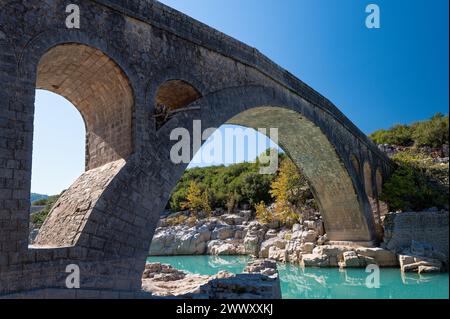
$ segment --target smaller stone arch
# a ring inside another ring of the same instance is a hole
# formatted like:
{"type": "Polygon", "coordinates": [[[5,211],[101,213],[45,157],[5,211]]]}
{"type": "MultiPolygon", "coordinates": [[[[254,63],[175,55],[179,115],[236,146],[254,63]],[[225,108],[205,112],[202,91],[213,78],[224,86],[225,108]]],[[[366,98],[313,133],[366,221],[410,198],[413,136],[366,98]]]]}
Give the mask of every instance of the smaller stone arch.
{"type": "Polygon", "coordinates": [[[80,237],[84,230],[87,221],[108,186],[125,165],[128,159],[134,151],[133,131],[134,94],[129,80],[119,65],[104,52],[98,48],[78,43],[62,43],[49,48],[42,56],[37,64],[36,77],[36,88],[51,91],[64,97],[74,105],[80,113],[85,123],[86,131],[86,170],[58,199],[41,228],[34,243],[34,247],[69,247],[80,243],[80,237]]]}
{"type": "Polygon", "coordinates": [[[354,155],[351,155],[350,159],[353,167],[357,175],[360,176],[360,163],[357,157],[353,154],[354,155]]]}
{"type": "Polygon", "coordinates": [[[373,194],[372,173],[372,169],[369,162],[367,161],[365,161],[363,166],[364,182],[365,190],[368,197],[373,197],[374,193],[373,194]]]}
{"type": "Polygon", "coordinates": [[[164,125],[175,113],[185,111],[187,106],[202,97],[202,95],[198,89],[189,83],[183,80],[168,80],[161,85],[156,92],[154,114],[156,128],[158,129],[164,125]]]}
{"type": "Polygon", "coordinates": [[[36,88],[54,92],[68,99],[80,111],[86,126],[86,171],[120,159],[125,159],[133,153],[133,119],[134,95],[128,79],[120,67],[108,56],[99,49],[84,44],[66,43],[51,47],[41,58],[37,67],[36,88]]]}
{"type": "Polygon", "coordinates": [[[377,167],[375,175],[376,189],[377,195],[380,196],[382,192],[383,179],[381,169],[377,167]]]}

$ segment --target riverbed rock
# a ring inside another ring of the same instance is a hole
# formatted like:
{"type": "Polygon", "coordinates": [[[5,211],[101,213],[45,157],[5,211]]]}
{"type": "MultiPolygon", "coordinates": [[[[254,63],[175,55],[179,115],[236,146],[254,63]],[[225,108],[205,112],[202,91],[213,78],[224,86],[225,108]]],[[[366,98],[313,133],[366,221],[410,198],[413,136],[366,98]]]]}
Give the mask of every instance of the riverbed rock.
{"type": "Polygon", "coordinates": [[[238,210],[238,215],[244,218],[244,221],[248,221],[252,219],[253,215],[253,212],[250,210],[240,210],[239,212],[238,210]]]}
{"type": "Polygon", "coordinates": [[[318,233],[314,230],[306,230],[308,231],[303,231],[301,236],[301,240],[306,243],[307,242],[314,243],[316,242],[318,237],[318,233]]]}
{"type": "Polygon", "coordinates": [[[211,238],[211,233],[208,228],[202,226],[198,228],[194,227],[190,228],[186,226],[178,226],[174,227],[159,228],[153,238],[149,254],[153,256],[162,255],[197,255],[204,254],[206,250],[206,242],[211,238]]]}
{"type": "Polygon", "coordinates": [[[198,288],[198,293],[211,299],[281,299],[281,288],[276,263],[269,260],[254,260],[249,263],[244,270],[244,273],[225,278],[220,278],[217,276],[205,284],[198,288]]]}
{"type": "Polygon", "coordinates": [[[280,249],[284,249],[286,245],[286,240],[282,239],[277,236],[266,240],[261,243],[261,247],[259,253],[259,257],[262,258],[268,258],[269,254],[269,249],[272,247],[276,247],[280,249]]]}
{"type": "Polygon", "coordinates": [[[171,265],[158,263],[147,263],[144,268],[143,279],[152,279],[155,281],[165,281],[163,282],[174,281],[184,279],[186,275],[185,273],[174,268],[171,265]]]}
{"type": "Polygon", "coordinates": [[[263,240],[264,236],[266,232],[263,226],[257,222],[251,222],[249,225],[246,235],[244,239],[244,245],[245,253],[249,255],[256,256],[258,256],[260,248],[260,245],[263,240]]]}
{"type": "Polygon", "coordinates": [[[266,275],[271,276],[277,273],[277,266],[275,261],[268,259],[257,259],[248,263],[244,269],[243,273],[258,273],[266,275]]]}
{"type": "Polygon", "coordinates": [[[320,236],[322,236],[324,233],[324,226],[322,221],[320,220],[307,220],[303,222],[303,225],[309,230],[313,230],[320,236]]]}
{"type": "Polygon", "coordinates": [[[245,218],[239,215],[235,214],[226,214],[222,216],[222,220],[229,225],[241,225],[245,220],[245,218]]]}
{"type": "Polygon", "coordinates": [[[281,262],[287,262],[288,260],[285,249],[281,249],[275,246],[271,246],[269,249],[268,254],[268,258],[271,259],[281,262]]]}
{"type": "Polygon", "coordinates": [[[317,245],[324,245],[328,242],[328,238],[327,234],[322,235],[324,236],[319,236],[319,238],[317,240],[317,245]]]}
{"type": "Polygon", "coordinates": [[[302,255],[302,259],[300,265],[303,267],[330,267],[329,258],[327,255],[321,254],[311,253],[313,254],[308,254],[302,255]]]}
{"type": "Polygon", "coordinates": [[[278,236],[278,234],[277,230],[273,229],[269,229],[265,234],[264,239],[267,240],[278,236]]]}
{"type": "Polygon", "coordinates": [[[286,242],[285,251],[285,262],[291,262],[289,263],[299,264],[301,259],[301,249],[302,243],[298,240],[290,240],[286,242]]]}
{"type": "Polygon", "coordinates": [[[326,256],[328,260],[328,266],[334,267],[338,267],[339,265],[339,261],[342,261],[344,252],[351,251],[355,250],[354,249],[354,248],[349,246],[333,245],[324,245],[320,246],[316,246],[313,250],[313,254],[326,256]]]}
{"type": "Polygon", "coordinates": [[[307,242],[302,244],[301,243],[300,250],[302,254],[310,254],[312,253],[314,248],[315,248],[315,244],[311,242],[307,242]]]}
{"type": "Polygon", "coordinates": [[[230,226],[224,226],[220,225],[223,227],[216,227],[211,234],[211,238],[213,239],[226,240],[224,239],[234,238],[236,229],[234,227],[230,226]]]}
{"type": "Polygon", "coordinates": [[[443,268],[442,262],[438,260],[419,256],[407,255],[399,255],[399,259],[400,267],[402,272],[416,272],[420,273],[429,272],[441,272],[443,268]]]}
{"type": "Polygon", "coordinates": [[[219,254],[226,255],[230,255],[232,251],[233,252],[234,252],[234,248],[232,245],[224,243],[223,241],[219,240],[212,240],[208,242],[207,247],[207,254],[212,255],[221,255],[219,254]]]}
{"type": "Polygon", "coordinates": [[[366,262],[364,258],[360,258],[356,252],[354,251],[347,251],[343,253],[343,260],[339,262],[339,266],[342,268],[349,268],[362,267],[366,266],[366,262]]]}
{"type": "Polygon", "coordinates": [[[363,257],[367,260],[374,259],[374,262],[380,267],[398,267],[399,263],[397,256],[395,253],[385,249],[377,247],[359,247],[355,249],[357,254],[363,257]]]}

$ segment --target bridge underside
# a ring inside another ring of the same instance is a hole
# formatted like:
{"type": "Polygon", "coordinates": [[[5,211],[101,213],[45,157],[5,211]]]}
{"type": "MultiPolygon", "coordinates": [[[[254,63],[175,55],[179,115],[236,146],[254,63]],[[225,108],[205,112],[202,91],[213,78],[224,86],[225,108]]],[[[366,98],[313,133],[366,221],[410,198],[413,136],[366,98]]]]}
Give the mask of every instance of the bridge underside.
{"type": "Polygon", "coordinates": [[[318,127],[295,111],[274,107],[262,107],[243,112],[231,119],[229,123],[251,127],[256,129],[261,128],[278,128],[279,144],[307,178],[311,186],[325,223],[327,235],[331,240],[340,241],[371,242],[374,238],[370,232],[365,218],[361,213],[361,206],[349,175],[343,163],[339,159],[332,145],[318,127]]]}
{"type": "Polygon", "coordinates": [[[217,127],[227,122],[255,128],[278,128],[280,145],[308,178],[323,215],[330,240],[374,243],[377,239],[378,219],[377,202],[383,179],[390,174],[391,166],[387,158],[328,100],[251,48],[156,2],[128,1],[126,6],[114,0],[82,1],[79,9],[88,17],[79,30],[61,28],[66,18],[64,1],[27,1],[19,14],[14,1],[0,0],[0,191],[0,296],[34,290],[30,296],[49,296],[56,291],[63,297],[87,297],[103,291],[107,297],[120,297],[140,290],[142,272],[156,225],[174,187],[188,165],[170,162],[170,149],[176,142],[169,139],[171,130],[182,127],[192,132],[193,120],[202,120],[202,128],[217,127]],[[34,98],[36,88],[46,89],[62,95],[72,102],[82,115],[86,126],[86,170],[60,198],[44,224],[34,246],[28,246],[32,147],[33,138],[34,98]],[[72,264],[79,265],[82,291],[74,292],[66,289],[66,267],[72,264]],[[154,118],[161,103],[175,112],[159,123],[154,118]]]}

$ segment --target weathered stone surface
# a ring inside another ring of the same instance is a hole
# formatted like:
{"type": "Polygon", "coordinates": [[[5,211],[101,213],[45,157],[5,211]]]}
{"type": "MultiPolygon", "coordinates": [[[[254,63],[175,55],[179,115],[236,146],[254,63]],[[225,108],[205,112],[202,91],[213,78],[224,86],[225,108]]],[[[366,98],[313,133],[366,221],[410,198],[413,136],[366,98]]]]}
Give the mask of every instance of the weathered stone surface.
{"type": "Polygon", "coordinates": [[[301,266],[304,267],[328,267],[330,266],[329,257],[326,255],[312,253],[314,254],[308,254],[302,255],[301,266]]]}
{"type": "Polygon", "coordinates": [[[208,242],[207,251],[208,254],[215,255],[234,255],[243,254],[243,249],[242,244],[243,243],[234,241],[234,242],[230,241],[226,241],[215,240],[208,242]]]}
{"type": "Polygon", "coordinates": [[[304,231],[301,236],[301,240],[306,243],[313,243],[317,241],[318,233],[314,230],[307,230],[309,231],[304,231]]]}
{"type": "Polygon", "coordinates": [[[439,272],[442,270],[443,266],[442,262],[438,260],[434,259],[417,256],[411,255],[399,255],[399,259],[400,267],[402,272],[439,272]]]}
{"type": "Polygon", "coordinates": [[[380,267],[395,267],[399,265],[398,259],[395,253],[388,250],[377,247],[370,247],[372,248],[365,247],[355,248],[359,256],[373,258],[375,263],[380,267]]]}
{"type": "Polygon", "coordinates": [[[204,254],[206,250],[206,246],[211,237],[211,232],[206,228],[198,227],[200,228],[192,227],[192,228],[180,226],[163,228],[153,237],[153,239],[149,254],[153,256],[170,255],[195,255],[204,254]]]}
{"type": "Polygon", "coordinates": [[[415,254],[427,256],[433,258],[439,258],[448,263],[449,231],[449,215],[448,211],[427,211],[425,212],[412,212],[390,213],[385,216],[384,223],[384,243],[387,249],[395,251],[399,253],[406,249],[418,250],[415,254]]]}
{"type": "Polygon", "coordinates": [[[343,260],[339,262],[340,267],[347,268],[358,267],[362,267],[366,266],[366,262],[365,259],[359,257],[357,253],[354,251],[348,251],[343,253],[343,260]]]}
{"type": "Polygon", "coordinates": [[[280,249],[284,249],[286,245],[286,241],[285,240],[278,237],[276,237],[268,239],[261,243],[261,247],[259,253],[259,257],[262,258],[268,258],[269,254],[269,250],[272,246],[276,247],[280,249]]]}
{"type": "Polygon", "coordinates": [[[281,299],[281,294],[280,281],[278,277],[277,267],[275,262],[268,260],[257,260],[249,263],[245,269],[243,274],[234,274],[224,271],[222,271],[213,276],[204,276],[188,274],[173,268],[168,265],[162,265],[158,263],[151,263],[146,265],[143,278],[142,287],[145,291],[150,292],[158,296],[175,296],[184,298],[231,299],[281,299]]]}

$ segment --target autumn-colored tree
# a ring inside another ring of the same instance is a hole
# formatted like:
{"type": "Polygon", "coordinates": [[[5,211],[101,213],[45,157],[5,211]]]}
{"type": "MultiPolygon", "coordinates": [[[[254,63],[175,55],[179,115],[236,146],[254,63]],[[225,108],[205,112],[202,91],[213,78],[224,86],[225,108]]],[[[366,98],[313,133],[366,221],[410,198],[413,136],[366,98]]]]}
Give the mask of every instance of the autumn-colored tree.
{"type": "Polygon", "coordinates": [[[201,202],[201,207],[204,212],[210,217],[212,210],[210,204],[210,197],[209,192],[207,189],[202,193],[201,202]]]}
{"type": "Polygon", "coordinates": [[[273,215],[267,208],[264,202],[262,200],[260,203],[255,205],[256,219],[263,224],[267,224],[272,222],[274,219],[273,220],[273,215]]]}
{"type": "Polygon", "coordinates": [[[195,181],[191,181],[188,190],[186,198],[188,200],[182,204],[182,209],[188,209],[190,212],[195,214],[202,211],[210,215],[212,211],[210,204],[210,198],[208,190],[202,192],[199,186],[195,181]]]}
{"type": "Polygon", "coordinates": [[[187,201],[182,204],[182,209],[187,209],[191,212],[195,212],[193,213],[199,212],[202,208],[202,193],[200,188],[196,182],[195,181],[191,181],[189,185],[189,186],[186,198],[187,201]]]}
{"type": "Polygon", "coordinates": [[[298,220],[300,216],[295,207],[303,201],[302,195],[306,184],[307,186],[306,180],[295,165],[290,159],[286,158],[281,162],[277,178],[272,183],[270,193],[275,200],[274,210],[275,218],[279,220],[283,224],[290,224],[298,220]]]}

